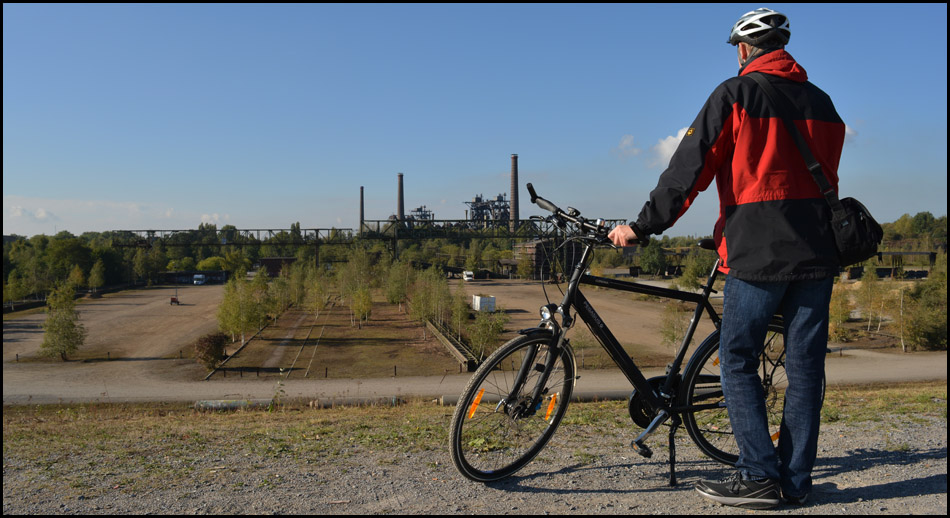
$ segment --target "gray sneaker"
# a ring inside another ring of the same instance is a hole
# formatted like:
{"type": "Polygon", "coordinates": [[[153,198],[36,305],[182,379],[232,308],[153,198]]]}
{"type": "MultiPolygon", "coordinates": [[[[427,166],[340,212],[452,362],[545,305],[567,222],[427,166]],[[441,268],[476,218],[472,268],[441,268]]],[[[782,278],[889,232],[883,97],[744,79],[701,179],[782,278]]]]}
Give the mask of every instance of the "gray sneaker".
{"type": "Polygon", "coordinates": [[[807,492],[804,496],[796,497],[787,495],[783,493],[783,499],[785,504],[792,506],[804,506],[808,497],[807,492]]]}
{"type": "Polygon", "coordinates": [[[775,481],[769,480],[759,481],[743,480],[738,471],[734,476],[721,482],[709,481],[699,481],[694,488],[704,497],[724,505],[750,509],[770,509],[778,506],[781,501],[779,486],[775,481]]]}

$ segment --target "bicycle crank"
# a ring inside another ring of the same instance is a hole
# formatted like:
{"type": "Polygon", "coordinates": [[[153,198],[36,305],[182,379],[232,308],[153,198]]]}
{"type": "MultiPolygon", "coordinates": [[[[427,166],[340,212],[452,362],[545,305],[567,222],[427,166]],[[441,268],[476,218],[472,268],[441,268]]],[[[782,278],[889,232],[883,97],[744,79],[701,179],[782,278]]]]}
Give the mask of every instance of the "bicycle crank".
{"type": "MultiPolygon", "coordinates": [[[[641,428],[647,429],[657,414],[657,410],[647,403],[640,392],[634,389],[628,399],[628,411],[633,422],[641,428]]],[[[647,380],[653,388],[655,393],[659,393],[666,381],[666,376],[657,376],[647,380]]]]}
{"type": "Polygon", "coordinates": [[[670,414],[665,410],[661,410],[649,425],[636,439],[631,442],[631,447],[639,454],[644,457],[649,458],[652,456],[652,450],[644,443],[655,431],[663,423],[670,418],[670,414]]]}

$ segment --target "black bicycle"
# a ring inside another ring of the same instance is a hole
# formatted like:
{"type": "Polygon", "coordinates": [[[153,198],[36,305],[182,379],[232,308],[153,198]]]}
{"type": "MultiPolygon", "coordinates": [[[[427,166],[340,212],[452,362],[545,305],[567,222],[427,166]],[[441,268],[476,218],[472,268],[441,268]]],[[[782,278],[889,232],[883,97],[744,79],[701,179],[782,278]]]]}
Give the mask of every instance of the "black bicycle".
{"type": "MultiPolygon", "coordinates": [[[[476,371],[458,400],[451,424],[450,435],[451,458],[459,471],[470,480],[489,482],[505,478],[525,466],[539,453],[555,432],[568,407],[577,377],[575,357],[566,334],[579,316],[633,386],[628,405],[630,417],[643,430],[630,446],[646,458],[653,455],[645,441],[662,425],[669,423],[670,485],[676,485],[674,435],[681,424],[702,452],[718,462],[734,466],[738,455],[719,378],[719,337],[720,317],[709,301],[720,263],[717,259],[700,294],[587,275],[594,248],[612,246],[604,220],[587,220],[573,207],[566,212],[537,195],[531,183],[527,185],[533,203],[553,214],[547,218],[565,230],[568,239],[582,244],[581,252],[560,304],[543,305],[539,327],[521,330],[518,336],[494,351],[476,371]],[[694,315],[674,359],[667,367],[665,375],[647,379],[625,351],[580,290],[581,283],[695,303],[694,315]],[[716,328],[693,352],[681,376],[681,367],[703,312],[709,315],[716,328]]],[[[785,356],[782,321],[777,317],[771,322],[761,358],[760,374],[766,396],[769,419],[776,440],[784,406],[785,356]]],[[[699,242],[702,248],[714,250],[712,239],[699,242]]]]}

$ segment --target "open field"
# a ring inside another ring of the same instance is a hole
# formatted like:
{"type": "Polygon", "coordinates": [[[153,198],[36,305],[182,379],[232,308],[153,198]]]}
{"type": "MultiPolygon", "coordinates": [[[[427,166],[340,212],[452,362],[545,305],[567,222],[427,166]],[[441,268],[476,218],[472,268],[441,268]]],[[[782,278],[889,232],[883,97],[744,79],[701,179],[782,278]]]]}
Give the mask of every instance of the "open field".
{"type": "MultiPolygon", "coordinates": [[[[191,358],[191,343],[198,337],[217,328],[215,313],[223,293],[222,285],[179,286],[180,307],[168,303],[176,288],[165,287],[119,292],[78,304],[79,316],[89,332],[86,345],[68,362],[37,358],[45,315],[37,310],[3,319],[3,400],[5,404],[82,401],[193,401],[200,399],[270,398],[279,393],[300,398],[423,396],[434,398],[458,394],[469,377],[429,334],[423,341],[422,328],[389,304],[375,303],[371,320],[362,330],[351,325],[346,308],[332,307],[316,318],[291,310],[244,349],[208,381],[202,381],[208,372],[191,358]]],[[[876,348],[887,339],[842,345],[833,344],[828,360],[828,383],[946,379],[946,352],[902,354],[892,347],[876,348]]],[[[632,294],[590,288],[586,294],[648,376],[659,374],[673,355],[672,347],[659,345],[663,303],[635,299],[632,294]]],[[[540,284],[515,281],[478,281],[462,285],[467,293],[492,295],[511,318],[506,331],[507,337],[538,323],[538,307],[546,301],[540,284]]],[[[582,375],[576,391],[603,392],[629,390],[629,384],[616,369],[590,370],[606,363],[599,347],[584,347],[585,326],[577,325],[572,338],[582,375]]],[[[555,285],[545,286],[552,301],[561,298],[555,285]]],[[[712,329],[706,321],[697,332],[701,338],[712,329]]]]}
{"type": "Polygon", "coordinates": [[[395,306],[381,302],[374,302],[372,318],[360,327],[351,324],[349,308],[333,304],[317,316],[291,307],[276,323],[269,326],[217,372],[215,378],[225,375],[234,376],[236,372],[255,373],[260,367],[260,376],[281,376],[285,379],[314,378],[370,378],[396,375],[405,376],[433,376],[458,371],[458,365],[446,349],[429,333],[424,340],[421,326],[411,320],[395,306]]]}
{"type": "MultiPolygon", "coordinates": [[[[175,382],[202,380],[207,372],[193,361],[192,343],[196,338],[217,329],[216,310],[224,291],[221,285],[203,285],[130,290],[106,295],[100,299],[83,299],[77,307],[83,324],[89,332],[86,344],[65,363],[38,356],[45,313],[37,310],[4,318],[3,352],[5,397],[14,377],[21,383],[41,381],[46,386],[63,379],[71,385],[90,384],[103,387],[102,393],[115,394],[116,383],[142,384],[145,380],[175,382]],[[169,305],[170,297],[178,295],[181,305],[169,305]]],[[[352,325],[347,307],[332,306],[316,317],[293,308],[263,330],[213,376],[212,380],[240,377],[329,378],[371,378],[397,376],[440,376],[458,371],[458,364],[429,333],[423,340],[422,327],[392,305],[376,301],[371,319],[360,329],[352,325]]],[[[660,346],[658,331],[662,307],[654,303],[634,300],[630,295],[590,289],[589,297],[642,367],[660,367],[672,356],[672,348],[660,346]]],[[[494,295],[510,317],[503,340],[516,336],[517,330],[538,325],[537,308],[546,301],[540,284],[520,281],[477,281],[463,286],[471,294],[485,292],[494,295]]],[[[579,365],[589,368],[608,365],[605,353],[588,341],[574,338],[579,365]]],[[[707,321],[698,332],[704,335],[712,329],[707,321]]],[[[240,343],[229,345],[227,352],[233,355],[240,343]]],[[[574,336],[589,334],[580,325],[574,336]]],[[[548,285],[548,293],[557,293],[557,286],[548,285]]]]}

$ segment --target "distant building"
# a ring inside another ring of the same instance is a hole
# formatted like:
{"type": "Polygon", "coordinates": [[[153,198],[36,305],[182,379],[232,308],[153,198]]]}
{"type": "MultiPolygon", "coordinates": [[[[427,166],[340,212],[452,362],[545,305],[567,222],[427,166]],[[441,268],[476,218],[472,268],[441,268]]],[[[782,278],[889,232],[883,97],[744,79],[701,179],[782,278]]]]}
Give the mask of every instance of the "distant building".
{"type": "Polygon", "coordinates": [[[290,266],[296,261],[296,257],[268,257],[266,258],[260,258],[259,261],[260,266],[266,268],[269,277],[277,277],[285,265],[290,266]]]}

